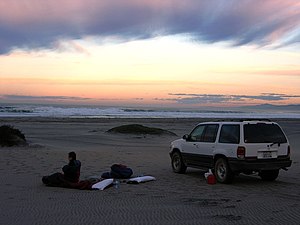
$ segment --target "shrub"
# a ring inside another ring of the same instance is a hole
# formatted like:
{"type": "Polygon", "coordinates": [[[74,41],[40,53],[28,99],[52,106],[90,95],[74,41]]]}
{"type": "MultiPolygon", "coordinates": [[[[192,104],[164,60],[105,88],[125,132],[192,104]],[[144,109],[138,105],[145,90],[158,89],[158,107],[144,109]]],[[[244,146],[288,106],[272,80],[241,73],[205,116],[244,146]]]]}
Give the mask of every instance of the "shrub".
{"type": "Polygon", "coordinates": [[[0,127],[0,146],[8,146],[8,147],[21,145],[25,145],[27,144],[25,136],[21,131],[11,126],[7,125],[4,125],[0,127]]]}

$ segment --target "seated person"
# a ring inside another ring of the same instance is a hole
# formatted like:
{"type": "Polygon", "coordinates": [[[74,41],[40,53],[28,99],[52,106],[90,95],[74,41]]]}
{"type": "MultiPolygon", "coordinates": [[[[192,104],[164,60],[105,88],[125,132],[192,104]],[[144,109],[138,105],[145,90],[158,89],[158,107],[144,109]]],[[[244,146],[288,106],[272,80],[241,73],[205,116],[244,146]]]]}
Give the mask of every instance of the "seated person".
{"type": "Polygon", "coordinates": [[[70,152],[68,155],[69,163],[62,168],[62,169],[64,173],[64,178],[68,181],[75,183],[79,182],[80,173],[81,163],[79,160],[76,160],[76,153],[74,152],[70,152]]]}
{"type": "Polygon", "coordinates": [[[76,153],[74,152],[69,152],[68,155],[69,163],[62,168],[63,174],[58,172],[53,174],[49,176],[44,176],[42,179],[43,183],[47,185],[48,186],[70,187],[71,187],[79,182],[81,163],[79,160],[76,160],[76,153]]]}

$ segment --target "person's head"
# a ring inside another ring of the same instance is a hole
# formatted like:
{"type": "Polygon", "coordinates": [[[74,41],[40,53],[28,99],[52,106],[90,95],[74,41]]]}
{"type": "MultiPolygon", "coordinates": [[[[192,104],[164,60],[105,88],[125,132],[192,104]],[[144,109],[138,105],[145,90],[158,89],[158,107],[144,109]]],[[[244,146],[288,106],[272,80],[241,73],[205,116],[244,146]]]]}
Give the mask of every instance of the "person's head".
{"type": "Polygon", "coordinates": [[[76,153],[74,152],[69,152],[68,155],[70,161],[75,160],[76,160],[76,153]]]}

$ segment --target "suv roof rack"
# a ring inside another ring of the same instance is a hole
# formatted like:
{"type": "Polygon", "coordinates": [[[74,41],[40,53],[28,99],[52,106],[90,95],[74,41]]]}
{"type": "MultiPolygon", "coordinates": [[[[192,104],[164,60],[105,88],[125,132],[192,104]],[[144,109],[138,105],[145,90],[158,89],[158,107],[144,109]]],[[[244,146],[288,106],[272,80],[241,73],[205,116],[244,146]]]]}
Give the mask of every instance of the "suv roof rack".
{"type": "Polygon", "coordinates": [[[250,119],[242,119],[241,122],[246,121],[260,121],[273,122],[269,119],[257,119],[253,118],[255,119],[252,118],[250,119]]]}
{"type": "Polygon", "coordinates": [[[260,121],[269,122],[273,122],[269,119],[253,118],[238,118],[236,119],[224,119],[216,120],[216,122],[237,122],[252,121],[260,121]]]}

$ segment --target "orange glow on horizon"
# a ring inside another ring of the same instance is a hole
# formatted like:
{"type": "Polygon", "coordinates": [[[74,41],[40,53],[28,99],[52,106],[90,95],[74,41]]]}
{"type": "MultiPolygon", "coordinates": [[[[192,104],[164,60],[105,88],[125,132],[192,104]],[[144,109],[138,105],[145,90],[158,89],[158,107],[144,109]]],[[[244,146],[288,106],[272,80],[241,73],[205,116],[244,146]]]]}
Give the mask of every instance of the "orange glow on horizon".
{"type": "MultiPolygon", "coordinates": [[[[5,56],[0,56],[0,95],[49,96],[63,96],[87,98],[86,102],[100,102],[143,104],[176,104],[169,93],[236,95],[259,95],[263,93],[274,93],[299,96],[300,78],[300,54],[296,52],[266,50],[262,49],[254,49],[242,47],[230,48],[218,45],[191,44],[175,38],[161,38],[145,41],[136,41],[120,44],[96,46],[83,41],[79,43],[74,43],[77,47],[83,49],[81,53],[46,51],[31,52],[17,51],[5,56]]],[[[275,104],[300,104],[299,98],[294,98],[271,102],[275,104]]],[[[246,104],[265,103],[265,101],[257,100],[248,100],[244,102],[237,102],[233,104],[246,104]]]]}

